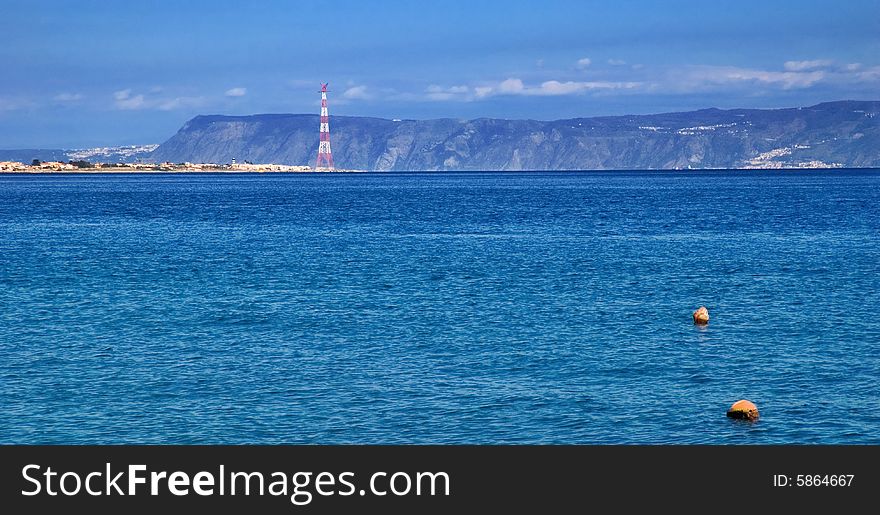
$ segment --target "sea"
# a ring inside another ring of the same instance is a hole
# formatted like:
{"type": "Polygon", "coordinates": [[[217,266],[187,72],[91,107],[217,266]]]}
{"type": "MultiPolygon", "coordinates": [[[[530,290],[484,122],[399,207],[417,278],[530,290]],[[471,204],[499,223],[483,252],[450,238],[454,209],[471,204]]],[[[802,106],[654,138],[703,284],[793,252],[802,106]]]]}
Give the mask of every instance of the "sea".
{"type": "Polygon", "coordinates": [[[682,171],[487,173],[0,175],[0,444],[880,444],[880,171],[838,169],[803,171],[682,171]],[[725,411],[740,398],[755,402],[761,414],[756,423],[728,419],[725,411]],[[694,326],[691,314],[704,305],[712,316],[707,327],[694,326]]]}

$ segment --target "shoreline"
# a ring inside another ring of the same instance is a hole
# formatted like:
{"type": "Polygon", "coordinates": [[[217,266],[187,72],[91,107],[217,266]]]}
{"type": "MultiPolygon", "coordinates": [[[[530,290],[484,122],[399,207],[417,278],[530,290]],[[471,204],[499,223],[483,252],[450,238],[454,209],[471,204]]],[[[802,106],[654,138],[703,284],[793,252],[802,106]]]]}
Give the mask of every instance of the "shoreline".
{"type": "Polygon", "coordinates": [[[346,169],[342,168],[336,169],[317,167],[313,168],[308,165],[293,165],[270,163],[231,162],[226,164],[191,162],[132,163],[114,162],[91,162],[83,160],[73,161],[42,161],[35,159],[30,165],[20,161],[0,161],[0,173],[20,173],[37,174],[60,173],[106,173],[110,174],[115,173],[123,174],[130,173],[187,173],[191,172],[226,173],[294,173],[361,172],[366,170],[346,169]]]}
{"type": "Polygon", "coordinates": [[[364,170],[315,170],[303,171],[281,170],[266,171],[244,170],[211,170],[195,169],[163,170],[141,169],[137,170],[93,169],[81,169],[77,170],[51,170],[47,171],[15,170],[6,170],[0,171],[0,175],[5,174],[34,175],[71,175],[75,174],[86,175],[109,174],[127,175],[142,174],[181,174],[185,173],[200,174],[268,174],[289,173],[312,174],[345,173],[367,173],[370,171],[364,170]]]}
{"type": "Polygon", "coordinates": [[[0,175],[88,175],[111,174],[126,175],[149,174],[272,174],[285,173],[308,174],[359,173],[563,173],[600,172],[604,173],[625,172],[725,172],[730,171],[757,172],[837,171],[850,170],[879,171],[880,167],[858,167],[854,168],[834,167],[801,167],[779,168],[713,168],[691,169],[591,169],[565,170],[365,170],[345,169],[323,170],[278,170],[227,168],[137,168],[85,168],[63,169],[0,169],[0,175]]]}
{"type": "Polygon", "coordinates": [[[165,174],[188,173],[244,173],[253,174],[276,173],[364,173],[368,170],[340,169],[329,170],[321,169],[313,169],[306,167],[291,167],[273,164],[271,168],[250,167],[198,167],[176,166],[172,167],[156,166],[134,167],[98,167],[79,168],[75,167],[55,168],[17,167],[0,169],[0,174],[56,175],[61,174],[81,174],[85,175],[94,174],[165,174]]]}

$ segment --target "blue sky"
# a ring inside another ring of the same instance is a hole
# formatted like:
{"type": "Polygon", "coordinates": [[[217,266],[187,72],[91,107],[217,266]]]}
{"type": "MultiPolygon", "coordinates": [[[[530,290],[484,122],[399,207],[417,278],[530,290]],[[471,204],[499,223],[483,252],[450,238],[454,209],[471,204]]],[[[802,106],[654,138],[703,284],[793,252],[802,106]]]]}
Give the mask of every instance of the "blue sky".
{"type": "Polygon", "coordinates": [[[0,148],[65,148],[162,142],[196,114],[318,113],[320,81],[330,81],[330,114],[393,118],[484,117],[547,119],[699,109],[706,107],[787,107],[841,99],[880,99],[880,0],[854,1],[556,1],[298,1],[155,1],[129,2],[0,0],[0,148]]]}

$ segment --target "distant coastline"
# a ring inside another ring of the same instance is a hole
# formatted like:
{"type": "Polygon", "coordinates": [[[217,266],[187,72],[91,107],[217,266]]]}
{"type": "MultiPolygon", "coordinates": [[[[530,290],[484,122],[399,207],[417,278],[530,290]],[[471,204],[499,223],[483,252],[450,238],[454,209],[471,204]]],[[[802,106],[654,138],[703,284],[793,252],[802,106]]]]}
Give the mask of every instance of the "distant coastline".
{"type": "MultiPolygon", "coordinates": [[[[337,162],[349,168],[386,171],[496,170],[505,171],[540,170],[590,170],[826,168],[880,167],[880,101],[835,101],[804,107],[777,109],[705,109],[697,111],[643,115],[576,118],[546,121],[517,119],[388,119],[347,116],[330,116],[337,162]]],[[[199,115],[185,123],[177,133],[144,157],[140,161],[222,163],[238,162],[305,164],[316,162],[318,116],[303,114],[265,114],[240,116],[199,115]]]]}
{"type": "MultiPolygon", "coordinates": [[[[312,168],[308,166],[294,166],[274,164],[246,165],[225,165],[194,163],[178,164],[145,164],[114,166],[101,166],[79,167],[64,163],[57,167],[38,167],[16,163],[0,162],[0,174],[62,175],[77,174],[115,174],[210,173],[249,174],[280,173],[296,173],[313,174],[336,173],[404,173],[408,171],[341,169],[312,168]]],[[[821,162],[804,164],[800,166],[748,166],[733,168],[667,168],[645,169],[595,169],[573,170],[483,170],[478,172],[493,173],[566,172],[634,172],[700,172],[748,170],[755,171],[854,170],[880,170],[880,167],[844,167],[839,165],[831,166],[821,162]]],[[[449,170],[412,170],[408,172],[421,173],[477,172],[473,170],[453,171],[449,170]]]]}
{"type": "MultiPolygon", "coordinates": [[[[581,118],[547,121],[478,118],[470,120],[448,119],[411,120],[345,116],[331,116],[336,163],[348,171],[363,170],[392,171],[658,170],[871,168],[880,166],[880,101],[835,101],[804,107],[777,109],[714,109],[662,114],[581,118]]],[[[199,115],[186,122],[177,133],[162,143],[73,149],[47,148],[0,149],[0,162],[13,171],[43,173],[48,171],[155,172],[167,171],[308,172],[317,159],[319,116],[308,114],[265,114],[240,116],[199,115]],[[38,169],[30,167],[33,159],[41,162],[38,169]]]]}
{"type": "Polygon", "coordinates": [[[342,172],[347,173],[364,172],[366,170],[313,168],[308,166],[273,164],[234,163],[230,164],[196,163],[172,163],[168,162],[156,164],[150,163],[90,163],[82,161],[61,162],[57,161],[25,163],[5,161],[0,163],[0,173],[30,173],[34,174],[81,173],[85,174],[92,173],[161,173],[202,172],[221,173],[225,172],[240,173],[313,173],[342,172]]]}

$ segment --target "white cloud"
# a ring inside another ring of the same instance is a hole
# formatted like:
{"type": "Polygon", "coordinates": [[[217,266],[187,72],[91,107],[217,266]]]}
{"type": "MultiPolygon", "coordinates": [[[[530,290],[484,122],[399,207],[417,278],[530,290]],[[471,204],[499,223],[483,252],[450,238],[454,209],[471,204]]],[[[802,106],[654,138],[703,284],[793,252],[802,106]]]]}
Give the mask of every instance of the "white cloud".
{"type": "Polygon", "coordinates": [[[237,87],[229,89],[225,92],[225,97],[241,97],[246,95],[247,89],[243,87],[237,87]]]}
{"type": "Polygon", "coordinates": [[[521,79],[515,78],[509,78],[499,83],[496,89],[498,93],[505,94],[520,94],[526,89],[521,79]]]}
{"type": "Polygon", "coordinates": [[[342,96],[343,98],[353,100],[367,100],[373,97],[367,92],[367,86],[363,85],[358,85],[346,89],[342,96]]]}
{"type": "Polygon", "coordinates": [[[85,97],[79,93],[75,93],[63,92],[53,97],[54,102],[67,103],[72,103],[77,102],[83,99],[85,97]]]}
{"type": "Polygon", "coordinates": [[[168,98],[158,98],[152,95],[148,96],[141,94],[133,94],[132,89],[125,89],[113,93],[115,108],[121,110],[134,110],[155,109],[164,111],[200,107],[208,104],[208,99],[201,96],[183,96],[168,98]]]}
{"type": "Polygon", "coordinates": [[[124,90],[116,91],[113,96],[117,100],[124,100],[130,97],[132,90],[130,89],[126,89],[124,90]]]}
{"type": "Polygon", "coordinates": [[[685,76],[679,75],[679,80],[690,81],[699,81],[693,86],[698,86],[699,82],[717,84],[750,82],[782,87],[782,89],[807,88],[824,79],[827,74],[823,71],[774,71],[724,66],[703,66],[693,68],[691,72],[685,76]]]}
{"type": "Polygon", "coordinates": [[[570,81],[564,82],[553,80],[541,83],[540,88],[533,92],[534,94],[549,95],[567,95],[576,93],[596,87],[597,83],[579,82],[570,81]]]}
{"type": "Polygon", "coordinates": [[[116,105],[118,109],[125,110],[136,110],[143,109],[147,107],[144,95],[136,95],[136,96],[124,99],[120,99],[116,101],[116,105]]]}
{"type": "Polygon", "coordinates": [[[563,82],[555,80],[546,81],[536,86],[525,85],[522,80],[517,78],[509,78],[493,86],[486,86],[475,88],[476,98],[484,98],[489,96],[500,95],[545,96],[559,96],[577,94],[600,90],[628,90],[638,88],[643,84],[639,82],[586,81],[567,81],[563,82]]]}
{"type": "Polygon", "coordinates": [[[140,94],[132,97],[132,89],[126,89],[124,90],[117,91],[113,94],[115,102],[114,103],[116,108],[122,110],[136,110],[148,108],[144,95],[140,94]]]}
{"type": "Polygon", "coordinates": [[[796,72],[814,70],[827,67],[831,65],[833,61],[827,60],[806,60],[804,61],[788,61],[784,63],[784,69],[788,71],[796,72]]]}
{"type": "Polygon", "coordinates": [[[430,85],[422,96],[414,96],[408,100],[459,101],[473,101],[499,96],[561,96],[599,94],[679,94],[705,92],[741,92],[746,89],[755,94],[762,94],[770,91],[806,89],[821,84],[841,86],[880,81],[880,67],[865,67],[858,63],[846,65],[825,61],[791,62],[776,69],[765,69],[730,66],[699,65],[674,67],[631,65],[621,60],[608,62],[617,68],[600,70],[596,73],[604,74],[603,80],[584,81],[576,80],[577,74],[571,70],[555,80],[531,83],[516,76],[494,82],[484,81],[474,84],[448,87],[436,85],[430,85]]]}
{"type": "Polygon", "coordinates": [[[825,85],[831,87],[844,88],[862,83],[880,80],[879,67],[865,68],[861,63],[839,64],[829,60],[815,60],[811,61],[790,61],[785,63],[781,69],[774,70],[728,66],[691,66],[666,69],[665,76],[659,78],[658,89],[677,93],[750,87],[755,94],[773,90],[793,90],[810,88],[819,85],[825,85]]]}
{"type": "Polygon", "coordinates": [[[179,109],[199,107],[206,104],[206,99],[203,97],[175,97],[177,98],[160,100],[155,103],[156,108],[163,111],[169,111],[179,109]]]}
{"type": "Polygon", "coordinates": [[[426,90],[427,92],[432,93],[466,93],[470,90],[466,85],[453,86],[446,88],[436,85],[430,85],[426,90]]]}
{"type": "Polygon", "coordinates": [[[854,75],[857,80],[864,81],[880,81],[880,66],[874,66],[859,72],[854,75]]]}
{"type": "Polygon", "coordinates": [[[0,97],[0,111],[10,111],[32,107],[34,106],[33,102],[25,99],[19,98],[0,97]]]}
{"type": "Polygon", "coordinates": [[[489,86],[481,86],[473,88],[477,98],[482,98],[488,96],[492,94],[493,88],[489,86]]]}
{"type": "Polygon", "coordinates": [[[592,62],[590,58],[585,57],[580,59],[576,62],[576,67],[579,69],[584,69],[588,67],[589,67],[592,62]]]}
{"type": "Polygon", "coordinates": [[[622,66],[627,64],[626,61],[618,59],[609,59],[608,58],[607,63],[612,66],[622,66]]]}
{"type": "Polygon", "coordinates": [[[468,86],[462,85],[453,86],[444,88],[444,87],[437,85],[431,85],[426,88],[426,99],[437,101],[454,100],[466,100],[470,99],[470,89],[468,86]]]}

